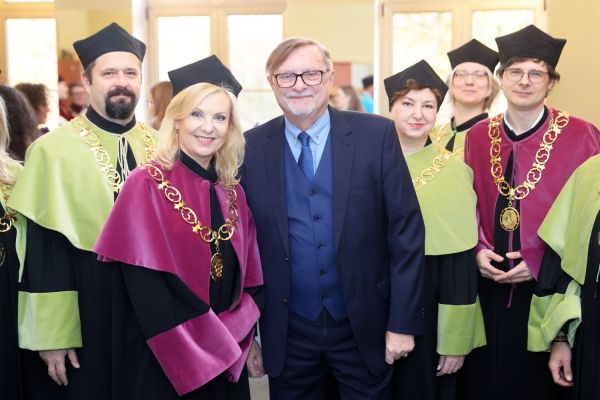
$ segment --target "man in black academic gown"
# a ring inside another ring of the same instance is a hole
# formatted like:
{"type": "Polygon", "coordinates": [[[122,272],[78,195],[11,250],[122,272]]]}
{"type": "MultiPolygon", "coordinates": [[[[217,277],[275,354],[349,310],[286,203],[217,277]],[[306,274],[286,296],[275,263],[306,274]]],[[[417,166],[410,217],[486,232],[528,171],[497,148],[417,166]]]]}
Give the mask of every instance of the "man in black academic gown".
{"type": "Polygon", "coordinates": [[[35,142],[28,151],[22,178],[13,191],[10,205],[29,219],[28,246],[19,297],[19,346],[32,351],[24,352],[24,394],[26,399],[120,399],[119,390],[123,383],[117,367],[122,363],[119,336],[123,330],[119,312],[122,302],[117,297],[122,291],[115,269],[97,261],[97,256],[91,250],[128,172],[145,161],[154,147],[155,132],[135,120],[134,111],[140,95],[142,63],[146,46],[114,22],[88,38],[75,42],[74,46],[83,66],[82,81],[91,99],[91,104],[85,115],[81,115],[35,142]]]}

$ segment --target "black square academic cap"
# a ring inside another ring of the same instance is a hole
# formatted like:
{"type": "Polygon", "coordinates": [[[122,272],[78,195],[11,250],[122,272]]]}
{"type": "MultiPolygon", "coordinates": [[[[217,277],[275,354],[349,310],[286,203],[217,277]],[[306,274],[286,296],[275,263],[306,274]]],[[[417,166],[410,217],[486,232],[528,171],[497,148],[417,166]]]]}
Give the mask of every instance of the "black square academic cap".
{"type": "Polygon", "coordinates": [[[472,62],[481,64],[488,68],[493,73],[496,65],[499,61],[499,53],[491,49],[475,39],[473,39],[463,45],[447,53],[452,69],[456,68],[457,65],[467,62],[472,62]]]}
{"type": "MultiPolygon", "coordinates": [[[[385,90],[388,97],[390,110],[392,106],[392,100],[395,93],[404,88],[407,87],[408,80],[413,80],[422,85],[434,89],[438,89],[443,100],[448,89],[447,85],[442,80],[425,60],[421,60],[415,64],[385,79],[384,82],[385,90]]],[[[438,110],[441,105],[442,104],[438,104],[438,110]]]]}
{"type": "Polygon", "coordinates": [[[231,72],[214,54],[208,57],[193,63],[168,72],[169,78],[173,86],[173,94],[174,96],[186,88],[195,84],[204,82],[213,84],[221,87],[233,93],[237,97],[242,89],[241,85],[236,79],[231,72]]]}
{"type": "Polygon", "coordinates": [[[540,59],[544,61],[555,68],[559,60],[563,48],[566,43],[566,39],[560,39],[554,38],[533,25],[530,25],[522,29],[507,35],[495,38],[498,45],[500,61],[503,63],[514,57],[524,57],[540,59]]]}
{"type": "Polygon", "coordinates": [[[78,55],[84,69],[86,68],[101,55],[111,52],[129,52],[135,55],[140,61],[143,61],[146,49],[146,45],[142,42],[131,35],[127,31],[114,22],[87,38],[74,42],[73,46],[78,55]]]}
{"type": "Polygon", "coordinates": [[[374,79],[372,75],[370,75],[362,79],[363,88],[365,88],[365,89],[373,85],[374,79]]]}

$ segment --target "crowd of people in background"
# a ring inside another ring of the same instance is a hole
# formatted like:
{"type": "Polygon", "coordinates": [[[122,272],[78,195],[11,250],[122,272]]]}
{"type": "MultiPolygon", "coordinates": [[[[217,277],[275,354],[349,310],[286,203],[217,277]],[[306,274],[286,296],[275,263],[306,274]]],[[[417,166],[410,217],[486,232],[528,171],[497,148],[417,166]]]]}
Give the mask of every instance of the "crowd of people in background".
{"type": "Polygon", "coordinates": [[[136,120],[146,45],[114,23],[73,44],[82,66],[81,81],[68,83],[59,77],[58,109],[62,124],[49,130],[50,92],[43,84],[0,85],[0,366],[0,398],[9,400],[250,399],[249,379],[268,375],[270,399],[591,400],[600,398],[599,303],[597,298],[600,252],[600,131],[591,123],[546,104],[546,97],[562,78],[556,68],[567,40],[553,37],[532,25],[496,39],[498,52],[473,39],[448,52],[450,76],[440,77],[425,59],[382,79],[390,118],[374,114],[373,76],[364,77],[360,91],[348,85],[337,86],[330,50],[314,39],[295,37],[280,42],[265,61],[266,76],[282,115],[242,133],[237,99],[243,88],[231,71],[214,55],[169,71],[169,79],[150,86],[148,124],[136,120]],[[489,116],[490,107],[501,91],[508,103],[503,113],[489,116]],[[445,98],[453,111],[449,121],[437,121],[445,98]]]}

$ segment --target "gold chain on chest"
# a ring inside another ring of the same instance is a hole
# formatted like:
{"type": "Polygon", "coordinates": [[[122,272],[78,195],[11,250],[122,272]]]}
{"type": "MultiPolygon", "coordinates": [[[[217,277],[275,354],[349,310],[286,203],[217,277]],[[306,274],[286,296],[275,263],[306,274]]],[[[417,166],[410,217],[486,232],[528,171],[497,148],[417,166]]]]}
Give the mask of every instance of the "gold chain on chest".
{"type": "Polygon", "coordinates": [[[462,156],[462,149],[456,152],[450,151],[441,146],[441,141],[444,136],[441,135],[436,138],[432,144],[438,148],[438,155],[433,160],[431,166],[426,168],[416,177],[412,179],[413,184],[415,191],[419,190],[438,175],[450,160],[455,157],[462,156]]]}
{"type": "Polygon", "coordinates": [[[508,206],[501,211],[500,218],[500,224],[505,231],[513,231],[518,228],[520,221],[520,213],[512,206],[513,200],[523,200],[534,190],[541,179],[547,163],[550,159],[552,149],[555,142],[559,136],[562,130],[569,123],[569,114],[559,110],[555,118],[553,110],[550,110],[548,128],[544,134],[539,148],[536,153],[532,166],[526,175],[525,181],[514,188],[505,180],[502,164],[501,151],[501,146],[502,140],[500,132],[500,126],[504,120],[504,115],[500,114],[490,119],[488,130],[488,136],[490,139],[490,163],[491,167],[490,171],[496,185],[500,194],[508,199],[508,206]]]}
{"type": "Polygon", "coordinates": [[[180,214],[184,222],[192,226],[192,231],[200,237],[205,243],[215,243],[216,250],[211,259],[211,271],[210,275],[213,280],[218,281],[222,279],[224,266],[222,253],[220,251],[220,242],[230,240],[235,232],[239,215],[237,204],[237,193],[234,186],[226,186],[225,191],[228,202],[228,209],[229,215],[225,221],[217,230],[213,230],[210,226],[203,225],[199,220],[195,211],[187,206],[179,190],[166,180],[161,169],[154,164],[147,164],[146,168],[149,174],[158,184],[158,189],[162,191],[167,199],[180,214]]]}
{"type": "Polygon", "coordinates": [[[0,190],[1,190],[5,206],[5,211],[4,215],[0,219],[0,233],[5,233],[9,231],[13,225],[16,218],[16,211],[9,208],[6,205],[12,191],[12,186],[4,183],[0,183],[0,190]]]}
{"type": "MultiPolygon", "coordinates": [[[[109,153],[103,147],[98,136],[89,125],[84,116],[79,116],[74,119],[71,122],[82,138],[89,146],[94,155],[95,160],[105,177],[106,181],[115,193],[119,192],[123,184],[123,180],[111,162],[109,153]]],[[[141,123],[139,125],[143,132],[142,140],[144,144],[145,162],[150,162],[156,142],[149,129],[145,124],[141,123]]]]}

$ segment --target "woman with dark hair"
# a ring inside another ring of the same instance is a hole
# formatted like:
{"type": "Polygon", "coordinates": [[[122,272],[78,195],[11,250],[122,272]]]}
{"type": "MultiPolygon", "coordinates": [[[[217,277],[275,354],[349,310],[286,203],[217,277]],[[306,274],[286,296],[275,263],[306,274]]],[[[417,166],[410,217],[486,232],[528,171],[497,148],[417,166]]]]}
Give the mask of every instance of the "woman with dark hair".
{"type": "Polygon", "coordinates": [[[461,367],[465,356],[474,348],[486,344],[481,315],[477,300],[477,271],[473,253],[477,242],[476,215],[475,210],[476,200],[472,185],[472,173],[462,160],[462,147],[454,152],[456,136],[451,131],[435,129],[436,116],[448,87],[424,60],[384,80],[385,89],[388,96],[391,114],[412,179],[425,224],[425,289],[423,298],[425,334],[415,338],[415,350],[405,358],[396,362],[392,387],[394,399],[417,399],[421,400],[456,399],[456,381],[455,374],[461,367]]]}
{"type": "Polygon", "coordinates": [[[24,257],[26,230],[26,219],[7,207],[6,203],[21,170],[21,165],[10,157],[7,151],[9,140],[5,105],[0,96],[0,355],[0,399],[21,399],[20,359],[17,329],[18,284],[21,271],[20,267],[24,261],[24,257]]]}
{"type": "Polygon", "coordinates": [[[14,87],[18,90],[26,97],[36,113],[38,124],[38,128],[42,134],[47,133],[49,130],[46,124],[47,122],[48,114],[50,110],[48,103],[48,89],[44,84],[20,83],[14,87]]]}
{"type": "Polygon", "coordinates": [[[38,128],[38,123],[35,112],[25,96],[14,88],[4,85],[0,85],[0,94],[6,106],[10,141],[8,152],[11,157],[19,161],[24,161],[26,151],[30,144],[42,134],[38,128]]]}

